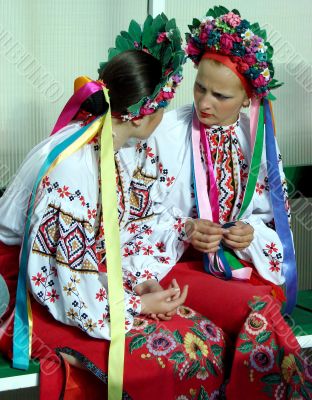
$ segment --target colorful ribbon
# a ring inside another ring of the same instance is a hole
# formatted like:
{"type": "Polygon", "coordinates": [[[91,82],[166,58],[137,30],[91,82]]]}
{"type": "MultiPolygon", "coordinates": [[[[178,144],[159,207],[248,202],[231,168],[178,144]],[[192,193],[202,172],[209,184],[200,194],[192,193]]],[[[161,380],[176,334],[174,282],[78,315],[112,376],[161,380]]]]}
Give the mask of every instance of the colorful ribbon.
{"type": "Polygon", "coordinates": [[[83,145],[92,139],[97,132],[101,123],[101,119],[97,119],[90,125],[84,127],[72,135],[56,146],[48,155],[39,171],[31,194],[26,217],[24,235],[22,245],[16,297],[16,303],[14,321],[13,350],[13,367],[20,369],[28,369],[29,363],[29,356],[31,353],[31,315],[29,303],[27,305],[27,282],[28,248],[29,242],[31,219],[33,213],[36,195],[39,186],[44,176],[65,158],[79,149],[83,145]]]}
{"type": "Polygon", "coordinates": [[[286,281],[286,302],[283,313],[290,314],[296,305],[297,297],[297,278],[295,254],[292,236],[285,207],[284,196],[278,164],[278,158],[276,148],[276,143],[274,133],[274,127],[270,103],[267,99],[263,99],[264,105],[266,132],[266,144],[267,166],[270,190],[270,196],[272,204],[275,225],[275,229],[282,243],[284,256],[283,261],[283,266],[282,270],[286,281]]]}
{"type": "MultiPolygon", "coordinates": [[[[51,136],[57,132],[68,124],[72,120],[79,110],[83,102],[94,93],[98,91],[103,90],[104,84],[99,81],[90,81],[90,78],[85,77],[86,84],[83,84],[72,96],[68,101],[62,111],[52,131],[51,136]]],[[[77,79],[83,80],[82,77],[77,79]]]]}
{"type": "MultiPolygon", "coordinates": [[[[198,120],[195,110],[193,108],[193,125],[192,132],[193,154],[193,174],[196,203],[199,217],[219,222],[219,204],[217,187],[213,169],[210,149],[207,137],[205,133],[204,127],[198,120]],[[200,145],[200,141],[204,148],[207,159],[207,163],[209,183],[209,191],[208,188],[206,175],[201,162],[200,145]]],[[[260,114],[257,110],[257,106],[260,102],[252,102],[253,109],[251,123],[251,142],[253,146],[253,152],[250,171],[248,176],[247,185],[238,219],[240,219],[249,206],[254,193],[261,163],[262,152],[263,146],[264,130],[263,106],[260,107],[260,114]],[[259,115],[259,121],[254,121],[259,115]],[[254,133],[257,128],[257,134],[254,133]]],[[[235,256],[229,251],[223,248],[222,243],[216,254],[205,254],[204,259],[204,267],[206,271],[218,277],[222,277],[225,279],[237,278],[235,279],[249,279],[252,272],[251,268],[243,266],[235,256]]]]}

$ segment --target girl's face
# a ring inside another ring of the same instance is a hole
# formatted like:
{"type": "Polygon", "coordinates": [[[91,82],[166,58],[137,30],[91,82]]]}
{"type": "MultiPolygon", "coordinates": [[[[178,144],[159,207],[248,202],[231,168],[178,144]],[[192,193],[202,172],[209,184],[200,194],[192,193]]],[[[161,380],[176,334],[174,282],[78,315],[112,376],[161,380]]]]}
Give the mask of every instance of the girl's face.
{"type": "Polygon", "coordinates": [[[221,63],[217,63],[212,60],[206,59],[202,59],[199,64],[197,74],[194,85],[194,99],[196,112],[200,122],[206,125],[217,125],[224,126],[232,124],[236,122],[242,105],[246,107],[249,105],[249,100],[238,77],[233,71],[221,63]]]}

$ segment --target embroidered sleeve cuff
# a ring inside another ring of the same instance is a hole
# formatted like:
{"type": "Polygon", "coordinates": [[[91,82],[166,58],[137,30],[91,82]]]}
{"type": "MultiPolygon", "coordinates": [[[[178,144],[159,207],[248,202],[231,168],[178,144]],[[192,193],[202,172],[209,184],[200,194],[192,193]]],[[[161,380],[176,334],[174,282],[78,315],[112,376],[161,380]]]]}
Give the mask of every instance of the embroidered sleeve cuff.
{"type": "Polygon", "coordinates": [[[190,243],[190,234],[191,230],[189,224],[187,224],[187,221],[191,221],[194,219],[187,217],[180,217],[179,219],[178,217],[174,225],[174,228],[177,234],[178,238],[178,240],[188,243],[190,243]]]}
{"type": "Polygon", "coordinates": [[[125,307],[127,314],[128,314],[133,317],[140,315],[141,311],[141,297],[134,294],[130,296],[126,299],[126,301],[125,307]]]}

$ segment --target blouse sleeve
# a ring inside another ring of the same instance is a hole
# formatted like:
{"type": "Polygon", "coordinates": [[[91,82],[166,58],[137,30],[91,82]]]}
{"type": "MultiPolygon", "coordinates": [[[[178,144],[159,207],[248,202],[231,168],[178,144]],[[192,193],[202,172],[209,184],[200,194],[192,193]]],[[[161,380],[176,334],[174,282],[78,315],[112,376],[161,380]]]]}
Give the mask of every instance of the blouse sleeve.
{"type": "Polygon", "coordinates": [[[16,245],[21,244],[24,229],[26,214],[30,197],[36,178],[43,163],[47,155],[57,143],[64,139],[75,131],[79,125],[77,124],[72,124],[56,135],[48,138],[40,143],[31,150],[22,164],[3,195],[0,199],[0,241],[8,245],[16,245]]]}
{"type": "MultiPolygon", "coordinates": [[[[110,313],[106,265],[102,263],[101,256],[105,252],[104,233],[99,238],[98,227],[97,198],[96,174],[88,174],[85,161],[84,151],[75,153],[60,169],[53,170],[42,183],[41,190],[41,195],[37,202],[31,222],[31,229],[28,253],[28,283],[31,291],[36,300],[45,307],[56,319],[65,324],[76,326],[89,335],[97,338],[110,339],[110,313]],[[79,177],[69,171],[77,165],[86,172],[79,177]]],[[[131,329],[135,316],[141,313],[141,300],[124,284],[124,293],[126,330],[131,329]]]]}
{"type": "Polygon", "coordinates": [[[129,239],[123,241],[124,245],[122,249],[124,273],[128,278],[128,283],[132,288],[148,279],[155,279],[159,281],[172,269],[189,245],[185,229],[185,222],[192,213],[194,205],[194,193],[191,186],[192,182],[191,175],[191,145],[190,126],[192,110],[191,106],[187,106],[168,112],[152,137],[145,143],[139,143],[137,147],[141,161],[139,169],[144,176],[148,178],[148,183],[153,177],[154,181],[152,188],[140,186],[137,190],[136,195],[137,199],[144,199],[149,190],[150,211],[148,215],[144,215],[145,219],[136,217],[127,226],[124,231],[130,235],[129,239]]]}

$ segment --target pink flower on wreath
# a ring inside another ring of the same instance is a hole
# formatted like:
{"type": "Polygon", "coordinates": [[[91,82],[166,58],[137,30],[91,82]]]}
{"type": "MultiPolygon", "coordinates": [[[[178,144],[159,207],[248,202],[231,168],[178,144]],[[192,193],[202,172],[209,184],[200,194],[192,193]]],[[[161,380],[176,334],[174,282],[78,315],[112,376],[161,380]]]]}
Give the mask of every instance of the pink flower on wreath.
{"type": "Polygon", "coordinates": [[[224,33],[226,34],[222,34],[220,40],[220,44],[222,51],[226,54],[230,54],[230,51],[233,47],[233,42],[235,41],[231,34],[224,33]]]}
{"type": "Polygon", "coordinates": [[[167,40],[167,32],[163,32],[159,33],[157,40],[157,42],[158,44],[163,42],[167,40]]]}
{"type": "Polygon", "coordinates": [[[241,73],[245,73],[249,68],[249,65],[241,59],[240,60],[236,62],[237,68],[236,66],[237,70],[241,73]]]}
{"type": "Polygon", "coordinates": [[[187,46],[185,50],[188,55],[191,55],[189,56],[195,55],[195,56],[200,54],[201,52],[201,50],[195,45],[193,45],[192,41],[190,41],[187,46]]]}
{"type": "Polygon", "coordinates": [[[240,25],[241,21],[241,20],[240,16],[232,12],[229,12],[229,13],[225,15],[222,17],[223,21],[234,28],[240,25]]]}
{"type": "Polygon", "coordinates": [[[252,54],[248,54],[243,57],[243,61],[249,65],[249,66],[253,66],[256,62],[257,61],[255,56],[252,54]]]}
{"type": "Polygon", "coordinates": [[[208,33],[204,30],[202,30],[199,35],[199,38],[202,43],[206,43],[208,40],[208,33]]]}
{"type": "Polygon", "coordinates": [[[164,100],[164,92],[161,90],[157,96],[155,100],[156,103],[159,103],[164,100]]]}
{"type": "Polygon", "coordinates": [[[149,107],[146,103],[146,105],[140,108],[140,114],[141,116],[148,115],[152,114],[155,110],[154,108],[149,108],[149,107]]]}
{"type": "Polygon", "coordinates": [[[266,86],[267,84],[267,82],[265,78],[261,73],[256,79],[252,82],[254,87],[259,87],[266,86]]]}
{"type": "Polygon", "coordinates": [[[163,99],[168,100],[172,99],[174,96],[174,91],[170,90],[172,91],[162,91],[162,95],[163,99]]]}

